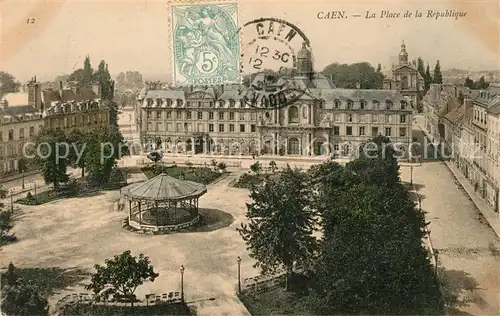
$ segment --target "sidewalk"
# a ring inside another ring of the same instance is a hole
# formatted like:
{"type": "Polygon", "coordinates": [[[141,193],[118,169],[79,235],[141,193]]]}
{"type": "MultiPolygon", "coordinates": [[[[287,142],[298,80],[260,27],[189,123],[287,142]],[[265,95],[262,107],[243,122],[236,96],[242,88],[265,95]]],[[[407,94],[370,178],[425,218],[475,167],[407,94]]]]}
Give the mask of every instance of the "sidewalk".
{"type": "MultiPolygon", "coordinates": [[[[466,192],[488,223],[498,237],[500,238],[500,222],[499,213],[495,213],[487,204],[474,190],[472,185],[458,169],[454,164],[448,161],[444,161],[450,171],[451,171],[455,178],[466,192]]],[[[422,131],[426,136],[426,137],[432,141],[432,137],[421,125],[417,123],[417,125],[422,131]]]]}

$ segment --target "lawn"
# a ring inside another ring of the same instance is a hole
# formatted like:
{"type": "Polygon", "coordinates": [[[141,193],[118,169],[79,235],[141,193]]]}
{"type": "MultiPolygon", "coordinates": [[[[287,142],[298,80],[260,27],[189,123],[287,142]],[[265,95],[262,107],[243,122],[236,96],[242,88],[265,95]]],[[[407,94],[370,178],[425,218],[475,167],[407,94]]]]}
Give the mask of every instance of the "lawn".
{"type": "Polygon", "coordinates": [[[251,315],[314,315],[306,310],[300,303],[300,296],[293,292],[288,292],[284,290],[285,289],[281,287],[263,293],[250,296],[244,296],[240,298],[243,303],[251,315]]]}
{"type": "Polygon", "coordinates": [[[270,174],[266,173],[253,174],[249,173],[243,173],[233,185],[234,187],[239,188],[245,188],[249,189],[253,186],[256,186],[262,184],[264,180],[268,179],[266,178],[273,179],[279,177],[279,173],[274,173],[270,174]]]}
{"type": "Polygon", "coordinates": [[[152,165],[141,169],[145,175],[149,178],[156,176],[162,173],[164,173],[170,176],[178,179],[196,182],[201,183],[206,185],[211,183],[222,176],[225,173],[217,172],[210,168],[206,167],[184,167],[173,165],[174,166],[156,165],[152,165]]]}
{"type": "Polygon", "coordinates": [[[176,304],[143,306],[112,306],[94,305],[90,306],[86,305],[77,305],[69,306],[63,310],[61,314],[65,316],[110,316],[133,315],[141,316],[148,315],[152,316],[181,315],[195,315],[195,313],[189,309],[187,305],[180,303],[176,304]]]}

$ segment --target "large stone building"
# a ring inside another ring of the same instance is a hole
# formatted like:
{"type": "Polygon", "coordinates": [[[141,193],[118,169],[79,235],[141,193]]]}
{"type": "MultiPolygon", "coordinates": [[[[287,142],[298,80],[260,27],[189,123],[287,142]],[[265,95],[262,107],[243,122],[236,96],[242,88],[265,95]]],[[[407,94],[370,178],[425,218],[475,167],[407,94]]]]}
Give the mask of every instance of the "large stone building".
{"type": "Polygon", "coordinates": [[[26,142],[32,141],[43,127],[44,123],[42,117],[42,113],[32,105],[28,105],[28,100],[26,95],[22,93],[11,93],[2,97],[0,101],[0,175],[15,173],[19,167],[19,162],[23,157],[23,148],[26,142]]]}
{"type": "Polygon", "coordinates": [[[394,89],[399,91],[403,96],[407,96],[410,100],[410,105],[415,108],[420,104],[420,100],[424,93],[424,79],[418,71],[414,62],[410,62],[404,41],[401,45],[401,50],[399,54],[399,64],[393,65],[392,72],[392,78],[385,79],[383,84],[385,89],[394,89]]]}
{"type": "Polygon", "coordinates": [[[16,172],[18,168],[18,163],[23,157],[22,148],[25,142],[34,140],[35,136],[44,128],[49,129],[60,129],[68,132],[74,129],[84,130],[93,125],[109,125],[109,109],[100,100],[99,90],[95,87],[91,88],[83,88],[75,83],[70,83],[69,87],[63,87],[61,82],[59,89],[45,88],[33,77],[27,84],[23,85],[20,92],[4,94],[0,99],[0,174],[16,172]]]}
{"type": "Polygon", "coordinates": [[[309,50],[304,47],[298,53],[294,75],[274,78],[261,74],[253,78],[251,87],[260,86],[259,91],[283,91],[287,89],[294,89],[305,92],[293,103],[280,108],[263,108],[258,105],[252,106],[242,100],[256,89],[239,86],[227,86],[171,88],[164,86],[160,87],[157,83],[150,84],[140,93],[137,116],[139,121],[141,140],[152,147],[160,146],[167,152],[187,152],[191,153],[212,152],[223,154],[265,154],[302,156],[328,154],[344,157],[352,156],[361,143],[381,134],[389,137],[394,143],[399,142],[407,146],[411,140],[412,108],[409,100],[396,90],[337,89],[330,79],[319,73],[313,73],[312,57],[309,50]]]}

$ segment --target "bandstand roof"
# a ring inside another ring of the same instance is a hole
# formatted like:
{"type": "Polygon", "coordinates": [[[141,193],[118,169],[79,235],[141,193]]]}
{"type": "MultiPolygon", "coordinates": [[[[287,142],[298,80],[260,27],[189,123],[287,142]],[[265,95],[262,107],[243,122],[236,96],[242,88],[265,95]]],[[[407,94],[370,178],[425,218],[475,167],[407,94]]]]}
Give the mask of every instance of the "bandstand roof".
{"type": "Polygon", "coordinates": [[[162,201],[186,200],[186,199],[198,197],[207,192],[206,186],[197,182],[181,180],[171,177],[164,173],[162,173],[144,182],[136,183],[130,185],[122,189],[123,195],[133,200],[162,201]]]}

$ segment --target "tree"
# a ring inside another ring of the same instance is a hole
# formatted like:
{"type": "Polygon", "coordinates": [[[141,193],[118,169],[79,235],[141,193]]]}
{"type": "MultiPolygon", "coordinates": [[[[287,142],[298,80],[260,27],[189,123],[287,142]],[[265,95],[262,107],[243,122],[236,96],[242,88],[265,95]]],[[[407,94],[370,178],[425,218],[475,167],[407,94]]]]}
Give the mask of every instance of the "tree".
{"type": "Polygon", "coordinates": [[[484,76],[481,76],[479,80],[474,84],[476,90],[477,89],[487,89],[489,87],[489,83],[487,82],[486,81],[484,76]]]}
{"type": "Polygon", "coordinates": [[[3,312],[7,315],[25,316],[38,315],[42,316],[44,315],[48,315],[48,302],[46,298],[41,295],[36,287],[28,282],[26,282],[22,279],[18,279],[15,285],[7,286],[1,290],[3,295],[2,308],[3,312]]]}
{"type": "Polygon", "coordinates": [[[5,209],[4,204],[0,203],[0,245],[2,244],[6,244],[14,241],[17,239],[14,234],[9,234],[10,231],[13,227],[14,219],[14,215],[13,211],[5,209]]]}
{"type": "Polygon", "coordinates": [[[444,83],[443,82],[443,79],[441,71],[441,69],[439,60],[437,60],[434,70],[433,79],[433,83],[440,84],[444,83]]]}
{"type": "Polygon", "coordinates": [[[147,280],[153,282],[160,275],[154,272],[153,267],[148,257],[141,253],[138,257],[132,256],[130,249],[119,255],[115,255],[112,259],[106,259],[104,267],[98,264],[94,266],[96,272],[91,279],[91,284],[86,286],[86,290],[92,290],[98,296],[107,299],[110,294],[121,294],[130,300],[132,307],[134,302],[134,293],[138,286],[142,285],[147,280]],[[109,285],[113,287],[108,291],[102,291],[109,285]]]}
{"type": "Polygon", "coordinates": [[[0,96],[4,94],[14,92],[18,92],[21,85],[21,83],[16,80],[12,75],[6,72],[2,71],[0,71],[0,96]]]}
{"type": "Polygon", "coordinates": [[[255,174],[259,174],[262,169],[260,163],[257,161],[250,166],[250,170],[254,172],[255,174]]]}
{"type": "Polygon", "coordinates": [[[252,188],[250,196],[254,201],[247,205],[247,212],[248,224],[242,224],[238,230],[246,244],[252,258],[258,260],[254,267],[261,267],[264,273],[276,271],[279,266],[286,267],[286,283],[285,288],[289,291],[289,279],[293,271],[293,263],[308,260],[313,254],[317,248],[317,241],[313,234],[316,223],[316,213],[308,206],[309,196],[305,174],[287,167],[280,175],[278,180],[267,179],[263,186],[252,188]]]}
{"type": "Polygon", "coordinates": [[[464,86],[469,88],[471,89],[474,89],[475,88],[474,83],[474,81],[469,77],[468,77],[465,79],[464,86]]]}
{"type": "Polygon", "coordinates": [[[430,67],[428,63],[427,65],[425,74],[424,79],[425,92],[426,90],[427,92],[430,88],[430,84],[431,84],[433,79],[430,73],[430,67]]]}
{"type": "Polygon", "coordinates": [[[424,62],[422,58],[420,57],[418,57],[417,62],[417,69],[420,75],[425,79],[426,76],[425,71],[426,73],[424,62]]]}
{"type": "Polygon", "coordinates": [[[150,152],[147,156],[147,158],[151,160],[152,162],[156,163],[162,160],[162,156],[159,152],[155,151],[152,152],[150,152]]]}
{"type": "Polygon", "coordinates": [[[91,66],[90,57],[88,56],[86,56],[84,63],[83,73],[82,74],[83,76],[81,81],[80,82],[81,86],[84,87],[91,87],[93,83],[93,70],[91,66]]]}
{"type": "Polygon", "coordinates": [[[380,62],[377,66],[377,68],[376,72],[378,73],[382,73],[382,68],[380,62]]]}
{"type": "Polygon", "coordinates": [[[77,168],[81,168],[81,177],[84,178],[85,174],[85,157],[88,151],[87,146],[87,139],[88,135],[80,130],[73,130],[67,135],[69,145],[70,145],[69,163],[72,167],[77,168]]]}
{"type": "Polygon", "coordinates": [[[382,89],[384,76],[381,72],[377,72],[370,64],[366,62],[349,64],[342,64],[334,63],[326,66],[322,72],[325,76],[333,78],[333,82],[337,87],[342,88],[355,89],[358,83],[359,83],[362,89],[382,89]]]}
{"type": "Polygon", "coordinates": [[[269,164],[272,174],[273,172],[274,174],[277,169],[277,165],[275,161],[273,159],[269,164]]]}
{"type": "Polygon", "coordinates": [[[81,68],[74,71],[69,76],[68,80],[70,81],[74,81],[80,83],[84,81],[85,79],[85,70],[81,68]]]}
{"type": "Polygon", "coordinates": [[[59,187],[59,183],[68,181],[67,168],[69,161],[68,157],[70,149],[67,142],[64,132],[57,130],[48,130],[44,129],[38,136],[35,143],[35,148],[39,148],[39,152],[35,154],[35,164],[39,166],[42,172],[42,176],[47,184],[52,183],[56,191],[59,187]]]}

